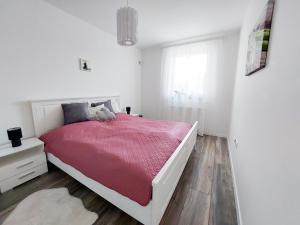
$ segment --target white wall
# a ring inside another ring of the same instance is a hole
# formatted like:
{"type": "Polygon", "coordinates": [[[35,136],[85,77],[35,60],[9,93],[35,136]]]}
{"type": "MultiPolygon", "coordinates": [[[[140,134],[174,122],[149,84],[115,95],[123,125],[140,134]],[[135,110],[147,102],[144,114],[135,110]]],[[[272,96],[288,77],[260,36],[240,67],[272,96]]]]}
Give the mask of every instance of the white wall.
{"type": "Polygon", "coordinates": [[[300,90],[300,42],[299,19],[300,2],[295,0],[277,0],[273,24],[271,42],[267,67],[249,77],[244,76],[246,60],[248,36],[263,8],[267,0],[254,0],[249,9],[242,30],[234,98],[234,103],[229,141],[241,214],[241,224],[246,225],[300,225],[300,207],[299,203],[300,189],[300,148],[299,144],[300,124],[300,106],[299,102],[300,90]],[[239,144],[236,150],[233,143],[234,138],[238,139],[239,144]]]}
{"type": "Polygon", "coordinates": [[[38,99],[93,96],[116,94],[120,94],[123,106],[130,105],[135,112],[140,112],[140,67],[137,63],[140,59],[140,50],[133,48],[121,47],[117,45],[116,38],[60,10],[41,0],[29,0],[25,1],[12,0],[0,2],[0,25],[1,29],[0,42],[0,100],[1,106],[0,129],[0,143],[8,142],[6,129],[15,126],[21,126],[25,137],[34,136],[31,111],[28,101],[38,99]],[[80,72],[78,62],[79,56],[92,61],[92,72],[80,72]]]}
{"type": "Polygon", "coordinates": [[[160,79],[161,67],[162,53],[162,49],[158,47],[155,47],[142,50],[142,76],[141,80],[142,88],[142,112],[145,117],[152,118],[154,119],[159,117],[158,115],[158,111],[160,95],[160,79]]]}
{"type": "Polygon", "coordinates": [[[229,131],[231,114],[233,93],[234,87],[236,66],[237,62],[237,58],[239,42],[239,33],[229,35],[223,38],[223,51],[224,55],[223,57],[224,61],[222,64],[222,73],[219,73],[215,80],[216,81],[214,102],[208,102],[207,108],[205,114],[205,134],[223,137],[227,137],[229,131]]]}
{"type": "MultiPolygon", "coordinates": [[[[225,55],[224,58],[222,73],[218,74],[216,88],[216,101],[210,103],[207,109],[205,119],[205,133],[207,134],[226,137],[228,134],[230,120],[234,82],[236,66],[239,38],[239,33],[237,32],[223,37],[224,42],[223,45],[225,55]]],[[[146,117],[155,118],[159,118],[158,113],[159,106],[161,62],[162,50],[160,47],[155,47],[151,48],[145,49],[142,52],[142,112],[146,117]]]]}

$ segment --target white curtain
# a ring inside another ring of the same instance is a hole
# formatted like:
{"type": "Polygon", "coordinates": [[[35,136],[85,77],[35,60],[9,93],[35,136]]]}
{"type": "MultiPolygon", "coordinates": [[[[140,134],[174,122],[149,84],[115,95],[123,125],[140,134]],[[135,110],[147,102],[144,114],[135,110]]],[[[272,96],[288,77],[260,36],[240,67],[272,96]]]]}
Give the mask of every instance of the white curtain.
{"type": "Polygon", "coordinates": [[[213,101],[217,74],[220,67],[222,48],[222,39],[217,40],[213,40],[184,45],[170,47],[163,49],[161,83],[161,90],[160,94],[161,110],[160,114],[163,119],[187,122],[193,123],[199,121],[198,134],[203,135],[205,127],[205,113],[206,105],[211,101],[213,101]]]}

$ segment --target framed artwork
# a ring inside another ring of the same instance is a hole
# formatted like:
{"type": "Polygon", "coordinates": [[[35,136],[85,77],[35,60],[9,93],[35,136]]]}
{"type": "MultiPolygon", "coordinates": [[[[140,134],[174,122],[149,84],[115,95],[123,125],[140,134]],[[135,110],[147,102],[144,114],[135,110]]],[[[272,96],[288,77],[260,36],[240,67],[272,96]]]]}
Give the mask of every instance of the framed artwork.
{"type": "Polygon", "coordinates": [[[91,66],[90,61],[80,58],[79,61],[80,70],[85,71],[91,71],[91,66]]]}
{"type": "Polygon", "coordinates": [[[253,30],[249,36],[248,47],[247,57],[246,70],[246,76],[251,75],[260,70],[266,67],[270,39],[272,23],[273,13],[275,4],[275,0],[269,0],[265,7],[263,12],[253,30]]]}

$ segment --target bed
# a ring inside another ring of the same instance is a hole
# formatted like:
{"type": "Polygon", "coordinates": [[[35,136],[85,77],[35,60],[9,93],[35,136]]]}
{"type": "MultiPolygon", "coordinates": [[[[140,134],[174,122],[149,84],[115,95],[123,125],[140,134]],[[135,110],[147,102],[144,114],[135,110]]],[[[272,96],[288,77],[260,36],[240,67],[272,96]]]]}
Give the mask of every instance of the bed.
{"type": "MultiPolygon", "coordinates": [[[[152,138],[158,138],[154,150],[158,148],[161,150],[165,146],[171,146],[176,144],[169,140],[178,139],[178,143],[171,152],[166,148],[166,154],[161,160],[161,167],[147,168],[146,172],[152,169],[157,171],[150,176],[146,176],[134,173],[134,169],[126,171],[124,167],[117,168],[129,174],[132,180],[120,180],[119,182],[126,184],[132,183],[140,177],[145,180],[143,184],[142,179],[138,186],[143,187],[140,191],[133,191],[135,187],[126,185],[131,190],[127,195],[126,188],[118,189],[100,177],[94,176],[72,162],[72,157],[64,157],[57,153],[65,151],[65,155],[72,149],[80,152],[80,148],[76,147],[74,140],[81,138],[74,137],[73,144],[68,145],[65,140],[61,140],[54,135],[54,131],[65,132],[64,135],[77,130],[85,130],[86,133],[94,133],[94,129],[101,129],[97,123],[92,121],[63,127],[63,113],[60,105],[64,103],[81,102],[97,102],[109,99],[120,105],[120,97],[117,95],[98,97],[35,101],[31,102],[32,108],[35,133],[37,137],[43,136],[47,142],[45,135],[49,134],[53,140],[57,140],[53,146],[53,151],[47,151],[47,157],[49,161],[92,190],[140,222],[146,225],[158,225],[162,217],[195,144],[197,133],[197,122],[191,126],[185,128],[184,132],[171,122],[162,127],[157,126],[157,132],[160,129],[170,129],[174,130],[163,138],[164,130],[158,136],[156,130],[151,131],[147,126],[149,122],[153,128],[157,124],[161,123],[144,119],[120,114],[115,123],[116,129],[120,130],[126,135],[131,132],[136,132],[136,136],[141,136],[137,139],[142,143],[150,138],[152,133],[157,135],[152,138]],[[130,129],[124,129],[134,123],[138,124],[130,129]],[[130,193],[139,192],[140,195],[130,195],[130,193]],[[174,139],[169,138],[170,134],[174,139]],[[163,141],[163,145],[159,144],[163,141]]],[[[93,149],[98,153],[101,146],[101,142],[95,143],[89,139],[88,144],[93,143],[93,149]]],[[[132,148],[126,147],[128,151],[122,154],[130,153],[132,149],[139,150],[139,145],[134,144],[132,148]]],[[[154,155],[148,154],[146,157],[157,157],[154,155]]],[[[112,147],[109,151],[113,151],[117,148],[112,147]]],[[[141,160],[147,162],[147,158],[141,160]]],[[[111,173],[105,172],[106,176],[111,173]]],[[[112,127],[113,123],[108,125],[112,127]]],[[[181,128],[184,126],[179,124],[181,128]]],[[[116,143],[115,139],[112,143],[116,143]]],[[[103,155],[103,151],[99,161],[103,155]]],[[[116,168],[112,167],[112,171],[116,168]]],[[[124,145],[125,142],[120,142],[124,145]]],[[[82,149],[86,148],[83,145],[82,149]]],[[[116,179],[111,182],[118,180],[116,179]]]]}

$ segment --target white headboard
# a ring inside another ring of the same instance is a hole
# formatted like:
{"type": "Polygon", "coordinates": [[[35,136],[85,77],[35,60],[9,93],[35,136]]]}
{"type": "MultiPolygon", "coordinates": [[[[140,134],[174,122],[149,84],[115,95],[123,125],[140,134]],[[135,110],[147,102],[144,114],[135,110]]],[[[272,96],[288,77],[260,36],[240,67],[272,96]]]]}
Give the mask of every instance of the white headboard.
{"type": "Polygon", "coordinates": [[[120,106],[120,98],[119,94],[114,96],[110,96],[90,97],[77,98],[61,99],[43,100],[35,101],[31,101],[32,110],[33,118],[35,133],[36,137],[39,137],[44,134],[53,129],[63,126],[64,122],[63,113],[62,109],[61,104],[65,103],[84,102],[88,102],[88,103],[104,101],[110,99],[120,106]]]}

